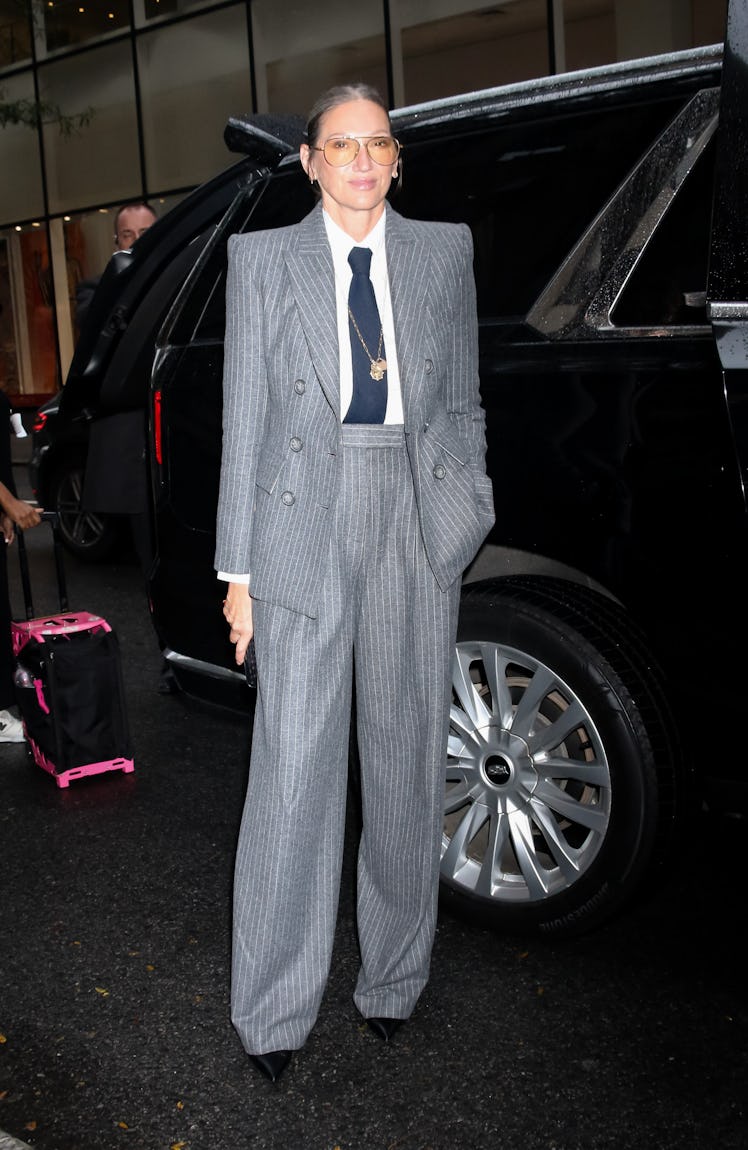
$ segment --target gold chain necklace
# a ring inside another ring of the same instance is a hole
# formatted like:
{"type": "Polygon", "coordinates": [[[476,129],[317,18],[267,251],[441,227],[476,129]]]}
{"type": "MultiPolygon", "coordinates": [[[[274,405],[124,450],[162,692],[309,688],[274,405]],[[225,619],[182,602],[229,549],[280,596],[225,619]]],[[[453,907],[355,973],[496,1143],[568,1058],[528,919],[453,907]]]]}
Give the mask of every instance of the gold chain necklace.
{"type": "Polygon", "coordinates": [[[366,355],[370,362],[370,377],[376,381],[380,381],[383,377],[387,369],[386,359],[382,358],[383,340],[383,328],[381,324],[376,358],[373,357],[361,333],[350,306],[348,308],[348,315],[366,355]]]}

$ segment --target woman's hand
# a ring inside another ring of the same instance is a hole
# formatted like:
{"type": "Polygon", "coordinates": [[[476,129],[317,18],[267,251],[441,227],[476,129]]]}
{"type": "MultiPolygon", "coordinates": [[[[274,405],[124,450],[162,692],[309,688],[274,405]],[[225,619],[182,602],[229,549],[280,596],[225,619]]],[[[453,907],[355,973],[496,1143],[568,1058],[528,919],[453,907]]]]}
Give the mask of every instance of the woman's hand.
{"type": "Polygon", "coordinates": [[[247,584],[239,583],[228,583],[227,597],[224,601],[223,612],[230,627],[230,641],[235,644],[235,660],[238,666],[243,666],[247,649],[253,633],[252,602],[247,584]]]}
{"type": "Polygon", "coordinates": [[[5,511],[0,514],[0,525],[4,539],[6,544],[11,544],[13,541],[15,533],[13,520],[11,518],[5,511]]]}
{"type": "Polygon", "coordinates": [[[6,542],[11,542],[14,534],[12,527],[13,524],[25,530],[38,525],[41,521],[42,509],[12,496],[5,500],[4,518],[11,520],[10,539],[4,525],[4,533],[6,542]]]}

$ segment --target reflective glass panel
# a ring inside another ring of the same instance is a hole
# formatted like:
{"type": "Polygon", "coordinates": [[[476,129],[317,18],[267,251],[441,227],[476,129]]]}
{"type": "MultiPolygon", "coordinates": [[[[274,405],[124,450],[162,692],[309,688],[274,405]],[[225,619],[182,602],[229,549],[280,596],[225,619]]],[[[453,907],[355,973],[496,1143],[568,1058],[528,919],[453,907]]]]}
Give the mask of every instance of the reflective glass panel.
{"type": "Polygon", "coordinates": [[[615,0],[564,0],[563,13],[563,44],[557,60],[557,71],[574,70],[614,62],[617,58],[617,46],[615,0]]]}
{"type": "Polygon", "coordinates": [[[693,42],[694,46],[706,45],[723,42],[726,29],[728,0],[693,0],[693,42]]]}
{"type": "Polygon", "coordinates": [[[38,7],[43,16],[43,24],[38,30],[37,53],[42,56],[110,35],[129,26],[129,0],[45,0],[44,4],[38,7]]]}
{"type": "Polygon", "coordinates": [[[215,4],[215,0],[143,0],[135,3],[136,24],[140,25],[145,22],[181,15],[198,8],[209,6],[211,2],[215,4]]]}
{"type": "Polygon", "coordinates": [[[251,6],[258,101],[259,111],[295,112],[305,115],[320,93],[335,84],[361,80],[386,93],[386,72],[383,5],[380,0],[360,0],[355,5],[348,0],[331,0],[323,6],[311,5],[299,0],[280,3],[276,0],[254,0],[251,6]]]}
{"type": "Polygon", "coordinates": [[[50,209],[53,214],[93,204],[139,197],[142,185],[137,140],[137,128],[131,50],[128,42],[109,45],[85,54],[85,69],[81,68],[81,56],[48,64],[39,71],[42,96],[61,107],[66,114],[78,113],[91,106],[95,112],[88,126],[69,136],[62,135],[54,125],[44,126],[44,139],[50,209]]]}
{"type": "Polygon", "coordinates": [[[155,188],[184,187],[201,182],[236,160],[223,141],[223,132],[229,116],[244,113],[251,107],[251,96],[246,11],[243,3],[151,31],[138,37],[138,52],[147,179],[148,186],[155,188]]]}
{"type": "Polygon", "coordinates": [[[481,8],[456,0],[446,4],[433,0],[392,0],[393,43],[401,42],[402,50],[401,96],[398,92],[398,72],[396,67],[396,103],[410,104],[548,74],[547,0],[509,0],[481,8]]]}
{"type": "Polygon", "coordinates": [[[54,325],[52,278],[46,228],[38,223],[11,229],[0,234],[0,387],[10,395],[31,394],[42,396],[51,394],[60,386],[54,325]]]}
{"type": "Polygon", "coordinates": [[[0,69],[30,60],[31,56],[31,27],[29,10],[21,0],[0,0],[0,69]]]}
{"type": "Polygon", "coordinates": [[[718,42],[723,39],[726,22],[727,0],[658,0],[657,4],[649,0],[615,0],[615,11],[617,60],[631,59],[718,42]]]}
{"type": "Polygon", "coordinates": [[[13,302],[13,294],[10,276],[10,259],[9,244],[13,238],[0,233],[0,390],[8,394],[15,394],[20,390],[18,352],[15,330],[13,302]]]}
{"type": "MultiPolygon", "coordinates": [[[[3,175],[12,173],[12,178],[0,178],[0,224],[26,220],[43,212],[43,201],[39,139],[37,131],[24,125],[9,125],[0,129],[0,171],[3,175]]],[[[30,72],[2,80],[1,87],[6,101],[34,101],[33,79],[30,72]]]]}

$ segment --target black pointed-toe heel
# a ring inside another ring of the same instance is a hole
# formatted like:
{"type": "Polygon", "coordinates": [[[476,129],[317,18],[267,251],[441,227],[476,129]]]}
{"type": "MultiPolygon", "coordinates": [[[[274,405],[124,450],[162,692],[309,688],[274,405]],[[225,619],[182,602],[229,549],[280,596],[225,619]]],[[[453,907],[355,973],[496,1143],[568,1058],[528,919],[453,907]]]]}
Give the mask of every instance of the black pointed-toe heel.
{"type": "Polygon", "coordinates": [[[269,1079],[273,1082],[277,1080],[290,1063],[292,1055],[292,1051],[272,1051],[260,1054],[250,1055],[250,1059],[259,1070],[269,1079]]]}
{"type": "Polygon", "coordinates": [[[397,1031],[404,1023],[406,1019],[381,1017],[373,1017],[366,1020],[368,1026],[379,1038],[388,1043],[397,1031]]]}

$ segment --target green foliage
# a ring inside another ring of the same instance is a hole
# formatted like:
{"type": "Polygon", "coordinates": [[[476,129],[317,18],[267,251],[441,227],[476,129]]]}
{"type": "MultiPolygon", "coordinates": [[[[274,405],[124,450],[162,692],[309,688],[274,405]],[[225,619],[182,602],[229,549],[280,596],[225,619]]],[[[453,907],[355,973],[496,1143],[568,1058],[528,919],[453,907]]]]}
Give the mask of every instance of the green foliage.
{"type": "MultiPolygon", "coordinates": [[[[0,87],[0,129],[14,125],[20,125],[35,129],[44,124],[56,125],[61,135],[68,137],[78,132],[90,123],[95,113],[94,109],[90,107],[81,112],[72,115],[63,113],[59,105],[43,100],[36,101],[27,99],[7,100],[5,90],[0,87]]],[[[27,26],[30,36],[40,27],[40,9],[29,0],[10,0],[10,4],[5,0],[9,15],[12,8],[17,10],[19,19],[27,26]]]]}
{"type": "Polygon", "coordinates": [[[64,114],[58,105],[43,100],[33,101],[25,99],[8,101],[4,98],[4,91],[0,88],[0,129],[12,125],[23,125],[36,129],[42,124],[56,124],[61,135],[68,137],[79,131],[90,123],[94,115],[94,109],[90,107],[79,113],[72,115],[64,114]]]}

